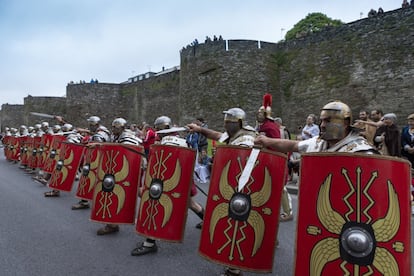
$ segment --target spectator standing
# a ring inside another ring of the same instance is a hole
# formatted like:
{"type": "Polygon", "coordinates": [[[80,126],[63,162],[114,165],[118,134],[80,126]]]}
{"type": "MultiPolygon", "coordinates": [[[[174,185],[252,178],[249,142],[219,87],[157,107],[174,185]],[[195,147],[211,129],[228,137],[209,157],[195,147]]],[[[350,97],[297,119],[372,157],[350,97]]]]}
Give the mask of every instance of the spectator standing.
{"type": "Polygon", "coordinates": [[[315,124],[315,122],[316,116],[313,114],[309,114],[307,117],[305,126],[303,127],[301,135],[302,135],[302,140],[306,140],[314,137],[319,136],[320,131],[319,126],[315,124]]]}
{"type": "Polygon", "coordinates": [[[402,8],[408,8],[410,4],[409,5],[408,0],[403,0],[402,4],[402,8]]]}
{"type": "Polygon", "coordinates": [[[373,9],[371,9],[368,13],[368,17],[370,18],[375,17],[377,16],[377,12],[373,9]]]}
{"type": "Polygon", "coordinates": [[[371,121],[376,122],[380,122],[383,116],[383,113],[381,109],[372,109],[370,113],[370,117],[371,121]]]}
{"type": "Polygon", "coordinates": [[[401,142],[402,150],[401,152],[403,157],[409,160],[412,165],[413,168],[414,166],[414,113],[410,114],[407,118],[408,124],[403,128],[401,136],[401,142]]]}
{"type": "MultiPolygon", "coordinates": [[[[206,136],[200,133],[198,135],[198,151],[201,152],[204,148],[207,152],[208,145],[208,141],[206,136]]],[[[200,117],[196,119],[196,124],[204,128],[208,128],[207,122],[201,117],[200,117]]]]}
{"type": "Polygon", "coordinates": [[[286,126],[283,125],[283,122],[281,118],[280,117],[276,117],[275,120],[275,122],[279,124],[280,132],[281,139],[291,139],[291,135],[289,131],[286,126]]]}
{"type": "Polygon", "coordinates": [[[383,125],[378,128],[375,135],[374,143],[378,150],[384,155],[394,156],[401,157],[401,148],[400,144],[401,144],[400,132],[396,124],[397,118],[394,113],[388,113],[384,115],[383,120],[383,125]]]}
{"type": "Polygon", "coordinates": [[[369,119],[368,111],[364,110],[360,110],[359,115],[359,120],[356,120],[355,124],[353,126],[360,130],[360,134],[367,139],[368,142],[373,145],[374,143],[374,138],[377,127],[375,125],[368,123],[373,121],[369,119]]]}
{"type": "Polygon", "coordinates": [[[212,163],[212,158],[208,156],[206,149],[202,149],[198,156],[198,158],[197,162],[195,166],[195,174],[201,184],[205,184],[209,181],[212,163]]]}
{"type": "Polygon", "coordinates": [[[187,134],[186,139],[186,141],[190,148],[196,149],[198,152],[198,148],[199,134],[196,132],[191,131],[187,134]]]}
{"type": "Polygon", "coordinates": [[[148,158],[149,154],[150,146],[155,143],[156,138],[156,134],[149,124],[145,124],[143,128],[143,145],[146,157],[148,158]]]}

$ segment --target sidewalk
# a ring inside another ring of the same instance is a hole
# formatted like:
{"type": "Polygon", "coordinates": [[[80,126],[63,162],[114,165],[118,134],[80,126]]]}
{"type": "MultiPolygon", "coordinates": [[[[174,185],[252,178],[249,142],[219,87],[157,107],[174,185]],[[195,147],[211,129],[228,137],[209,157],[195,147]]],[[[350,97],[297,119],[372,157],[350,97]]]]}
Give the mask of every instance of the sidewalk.
{"type": "Polygon", "coordinates": [[[297,195],[298,193],[298,187],[297,182],[291,181],[287,183],[286,186],[287,189],[290,194],[294,194],[297,195]]]}
{"type": "Polygon", "coordinates": [[[286,187],[289,193],[297,195],[298,194],[299,182],[299,178],[298,174],[294,174],[291,181],[289,181],[286,185],[286,187]]]}

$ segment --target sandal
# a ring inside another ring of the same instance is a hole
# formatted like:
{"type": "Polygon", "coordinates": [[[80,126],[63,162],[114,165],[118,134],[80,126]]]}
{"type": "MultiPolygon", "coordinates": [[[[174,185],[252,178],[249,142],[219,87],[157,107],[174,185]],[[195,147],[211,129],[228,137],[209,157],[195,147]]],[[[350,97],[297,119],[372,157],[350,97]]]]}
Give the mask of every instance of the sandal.
{"type": "Polygon", "coordinates": [[[44,195],[46,197],[58,197],[60,196],[60,192],[56,190],[52,190],[52,191],[45,192],[44,195]]]}
{"type": "Polygon", "coordinates": [[[42,178],[38,177],[39,178],[33,178],[34,181],[39,183],[43,185],[45,185],[49,182],[48,181],[42,178]]]}
{"type": "Polygon", "coordinates": [[[97,235],[105,235],[114,233],[119,232],[119,226],[117,225],[112,226],[108,225],[106,225],[106,226],[97,230],[97,235]]]}
{"type": "Polygon", "coordinates": [[[293,220],[293,216],[292,212],[291,214],[282,213],[280,216],[280,222],[285,222],[293,220]]]}
{"type": "Polygon", "coordinates": [[[237,269],[225,268],[224,274],[223,272],[221,275],[222,276],[241,276],[243,275],[241,271],[237,269]]]}
{"type": "Polygon", "coordinates": [[[136,248],[135,248],[131,251],[131,255],[134,256],[139,256],[151,253],[156,253],[158,249],[157,246],[158,245],[154,243],[154,245],[150,247],[146,246],[144,246],[144,243],[142,243],[136,248]]]}
{"type": "Polygon", "coordinates": [[[73,205],[72,205],[71,209],[72,207],[72,210],[87,209],[90,207],[90,206],[88,202],[79,201],[77,204],[73,205]]]}
{"type": "Polygon", "coordinates": [[[119,232],[119,226],[117,225],[104,225],[106,226],[99,229],[96,232],[97,235],[99,236],[111,234],[118,232],[119,232]]]}

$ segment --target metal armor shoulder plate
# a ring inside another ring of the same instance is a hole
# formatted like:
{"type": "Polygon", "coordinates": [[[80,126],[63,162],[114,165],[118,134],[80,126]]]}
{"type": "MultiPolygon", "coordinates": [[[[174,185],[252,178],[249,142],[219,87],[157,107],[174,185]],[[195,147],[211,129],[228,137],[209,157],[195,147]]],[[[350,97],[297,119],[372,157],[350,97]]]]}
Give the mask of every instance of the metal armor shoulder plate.
{"type": "Polygon", "coordinates": [[[123,131],[117,140],[118,143],[136,145],[140,145],[138,144],[142,143],[142,140],[135,136],[135,135],[131,130],[127,129],[123,131]]]}
{"type": "Polygon", "coordinates": [[[163,145],[171,145],[183,147],[188,147],[186,140],[182,138],[175,136],[166,136],[162,138],[161,143],[163,145]]]}
{"type": "Polygon", "coordinates": [[[71,133],[73,134],[69,134],[66,138],[66,142],[67,141],[71,143],[81,143],[82,139],[82,136],[81,135],[76,133],[71,133]]]}
{"type": "Polygon", "coordinates": [[[95,133],[92,137],[92,141],[102,142],[106,142],[110,141],[109,131],[106,127],[102,126],[99,126],[95,133]]]}

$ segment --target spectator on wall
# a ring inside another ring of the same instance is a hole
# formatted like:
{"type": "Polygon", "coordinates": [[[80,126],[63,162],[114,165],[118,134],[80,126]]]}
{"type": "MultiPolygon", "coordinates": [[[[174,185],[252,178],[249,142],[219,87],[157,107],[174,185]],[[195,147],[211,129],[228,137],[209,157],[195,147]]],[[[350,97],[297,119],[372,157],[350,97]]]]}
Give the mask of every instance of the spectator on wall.
{"type": "Polygon", "coordinates": [[[402,7],[403,8],[407,8],[411,5],[408,3],[408,0],[403,0],[402,7]]]}
{"type": "Polygon", "coordinates": [[[370,18],[375,17],[377,16],[377,12],[373,9],[371,9],[368,14],[369,19],[370,18]]]}

